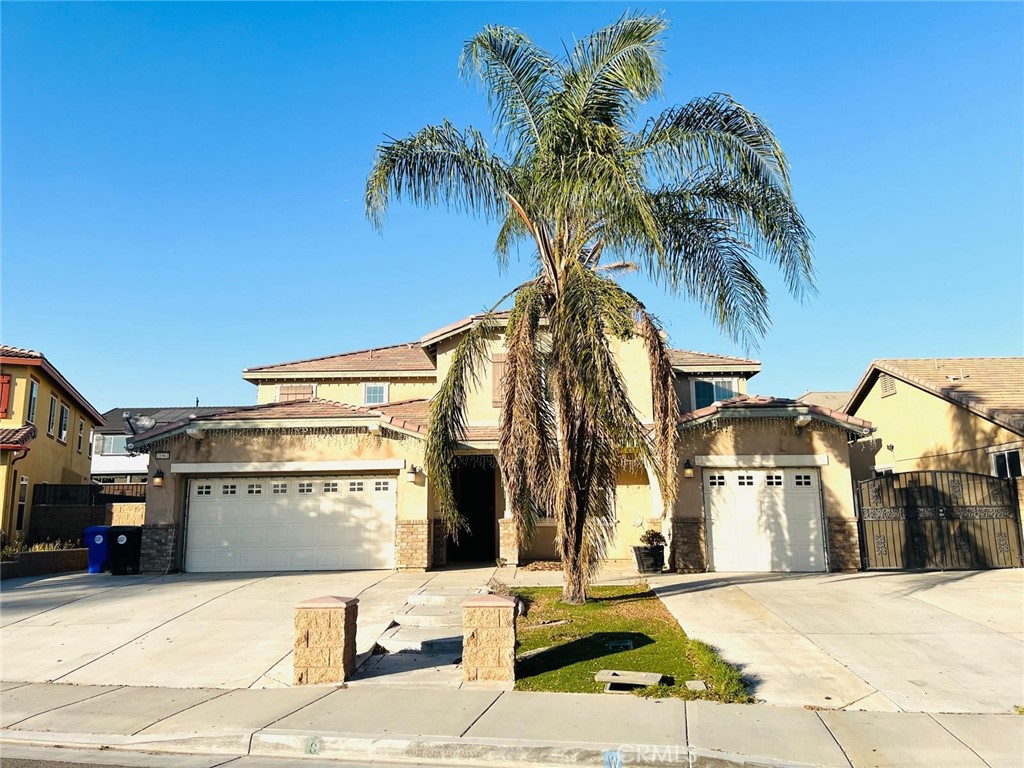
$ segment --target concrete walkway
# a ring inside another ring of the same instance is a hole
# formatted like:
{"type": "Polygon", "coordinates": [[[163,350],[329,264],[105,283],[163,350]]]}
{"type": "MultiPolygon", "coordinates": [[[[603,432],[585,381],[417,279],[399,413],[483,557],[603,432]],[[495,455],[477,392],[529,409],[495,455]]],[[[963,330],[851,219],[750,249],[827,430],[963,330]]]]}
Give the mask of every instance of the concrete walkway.
{"type": "Polygon", "coordinates": [[[220,690],[4,683],[0,695],[0,741],[4,746],[59,745],[64,747],[283,758],[317,758],[371,761],[404,760],[451,765],[603,765],[606,751],[621,751],[623,764],[696,765],[777,765],[858,768],[889,766],[940,768],[1019,768],[1024,750],[1024,717],[1013,715],[938,715],[873,712],[832,712],[616,696],[383,687],[220,690]]]}
{"type": "Polygon", "coordinates": [[[966,572],[877,572],[834,574],[663,574],[648,580],[689,636],[711,644],[754,681],[754,695],[760,700],[776,706],[813,706],[834,709],[944,713],[1010,713],[1015,705],[1024,705],[1024,569],[966,572]]]}

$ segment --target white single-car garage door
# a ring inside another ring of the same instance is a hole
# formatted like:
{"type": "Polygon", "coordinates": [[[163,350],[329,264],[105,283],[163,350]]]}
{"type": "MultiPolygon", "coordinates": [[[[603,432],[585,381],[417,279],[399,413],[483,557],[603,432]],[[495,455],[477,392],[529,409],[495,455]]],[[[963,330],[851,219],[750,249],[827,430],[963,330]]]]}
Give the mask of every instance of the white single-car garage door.
{"type": "Polygon", "coordinates": [[[826,566],[818,472],[816,468],[786,469],[704,469],[704,488],[707,507],[712,567],[715,571],[736,572],[802,571],[824,571],[826,566]]]}
{"type": "Polygon", "coordinates": [[[376,569],[391,569],[395,565],[396,481],[393,477],[309,476],[270,477],[220,477],[190,479],[185,566],[187,572],[376,569]]]}

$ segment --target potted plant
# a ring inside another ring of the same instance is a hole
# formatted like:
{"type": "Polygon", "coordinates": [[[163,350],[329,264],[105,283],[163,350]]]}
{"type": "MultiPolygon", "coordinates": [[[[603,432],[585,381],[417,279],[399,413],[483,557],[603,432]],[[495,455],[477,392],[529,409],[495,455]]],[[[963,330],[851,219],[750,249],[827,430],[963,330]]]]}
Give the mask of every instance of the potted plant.
{"type": "Polygon", "coordinates": [[[632,547],[639,573],[660,573],[664,566],[664,549],[666,541],[663,535],[658,531],[649,528],[641,537],[642,546],[636,546],[632,547]]]}

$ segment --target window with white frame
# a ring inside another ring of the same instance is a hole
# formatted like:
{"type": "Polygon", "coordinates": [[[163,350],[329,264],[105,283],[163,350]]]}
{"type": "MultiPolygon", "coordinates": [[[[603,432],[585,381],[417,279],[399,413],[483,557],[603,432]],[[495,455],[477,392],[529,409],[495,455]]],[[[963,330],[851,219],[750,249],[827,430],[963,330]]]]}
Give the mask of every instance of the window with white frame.
{"type": "Polygon", "coordinates": [[[89,438],[88,457],[92,459],[94,446],[95,438],[94,430],[90,429],[89,438]]]}
{"type": "Polygon", "coordinates": [[[348,489],[350,493],[363,492],[364,490],[364,481],[350,481],[348,485],[348,489]]]}
{"type": "Polygon", "coordinates": [[[58,401],[56,396],[51,395],[49,413],[47,432],[48,436],[53,437],[55,434],[56,423],[57,419],[58,401]]]}
{"type": "Polygon", "coordinates": [[[385,492],[389,490],[390,486],[389,481],[383,480],[377,480],[374,484],[374,492],[385,492]]]}
{"type": "Polygon", "coordinates": [[[723,487],[726,485],[725,476],[720,474],[713,474],[708,476],[708,485],[711,487],[723,487]]]}
{"type": "Polygon", "coordinates": [[[233,496],[237,495],[237,484],[224,484],[222,487],[222,495],[227,496],[233,496]]]}
{"type": "Polygon", "coordinates": [[[212,484],[200,484],[196,486],[196,496],[212,496],[212,484]]]}
{"type": "Polygon", "coordinates": [[[770,474],[772,473],[766,475],[766,486],[771,487],[783,487],[783,475],[779,474],[770,474]]]}
{"type": "Polygon", "coordinates": [[[739,391],[737,378],[732,377],[724,378],[700,378],[691,380],[692,409],[696,410],[709,406],[718,401],[726,400],[735,396],[739,391]]]}
{"type": "Polygon", "coordinates": [[[739,486],[748,487],[752,487],[754,484],[754,475],[742,474],[737,476],[737,482],[739,486]]]}
{"type": "Polygon", "coordinates": [[[35,424],[36,416],[39,382],[33,378],[30,381],[28,411],[26,421],[29,423],[35,424]]]}
{"type": "Polygon", "coordinates": [[[992,460],[992,471],[995,476],[1002,478],[1014,478],[1022,476],[1022,462],[1020,449],[1014,449],[1012,450],[995,452],[991,454],[992,460]]]}
{"type": "Polygon", "coordinates": [[[77,440],[76,449],[78,453],[82,453],[84,441],[85,435],[85,425],[84,420],[80,419],[78,427],[77,440]]]}
{"type": "Polygon", "coordinates": [[[795,474],[795,487],[811,487],[812,483],[811,474],[795,474]]]}
{"type": "Polygon", "coordinates": [[[323,493],[339,493],[339,483],[335,481],[328,481],[323,483],[323,493]]]}
{"type": "Polygon", "coordinates": [[[378,382],[376,383],[364,383],[363,388],[363,405],[376,405],[388,402],[388,384],[384,382],[378,382]]]}
{"type": "Polygon", "coordinates": [[[263,487],[261,483],[248,483],[247,486],[247,495],[253,496],[258,495],[262,495],[263,491],[263,487]]]}
{"type": "Polygon", "coordinates": [[[60,415],[58,427],[57,439],[65,444],[68,438],[70,415],[70,410],[68,406],[61,402],[60,407],[60,415]]]}
{"type": "Polygon", "coordinates": [[[272,482],[272,495],[286,495],[288,492],[288,484],[285,482],[272,482]]]}
{"type": "Polygon", "coordinates": [[[308,495],[313,493],[314,487],[314,482],[299,482],[297,485],[297,490],[298,494],[303,495],[308,495]]]}
{"type": "Polygon", "coordinates": [[[100,451],[102,455],[128,455],[127,443],[129,436],[125,435],[114,434],[112,435],[103,435],[101,447],[100,451]]]}

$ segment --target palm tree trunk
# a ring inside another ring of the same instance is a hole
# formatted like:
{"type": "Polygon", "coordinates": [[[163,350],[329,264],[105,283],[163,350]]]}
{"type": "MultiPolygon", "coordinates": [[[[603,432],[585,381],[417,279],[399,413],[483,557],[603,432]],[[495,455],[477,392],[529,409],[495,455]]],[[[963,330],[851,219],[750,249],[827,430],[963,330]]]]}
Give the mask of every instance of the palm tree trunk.
{"type": "Polygon", "coordinates": [[[556,373],[554,377],[554,394],[557,407],[557,425],[560,459],[557,483],[555,512],[559,527],[558,545],[564,578],[562,601],[567,604],[580,605],[586,602],[587,563],[583,560],[583,527],[586,511],[579,508],[579,500],[574,480],[579,469],[575,430],[578,415],[571,399],[569,383],[563,373],[556,373]]]}

